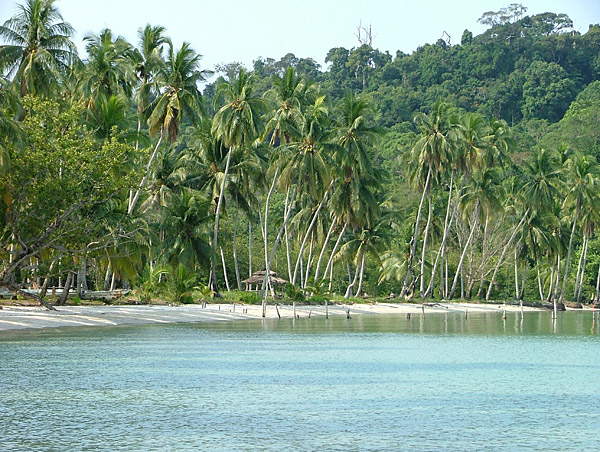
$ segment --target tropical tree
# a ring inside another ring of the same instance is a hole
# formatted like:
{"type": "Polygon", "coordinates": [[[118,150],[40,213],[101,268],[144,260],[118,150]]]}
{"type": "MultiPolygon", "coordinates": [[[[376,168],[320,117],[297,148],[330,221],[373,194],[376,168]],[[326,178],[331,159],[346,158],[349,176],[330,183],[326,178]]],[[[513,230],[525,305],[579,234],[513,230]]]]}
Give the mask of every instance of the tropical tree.
{"type": "Polygon", "coordinates": [[[24,4],[17,6],[18,10],[17,14],[5,22],[0,28],[0,37],[7,43],[0,46],[0,67],[3,71],[19,88],[21,98],[28,94],[50,95],[56,92],[54,88],[65,77],[73,63],[78,60],[76,48],[71,39],[75,30],[70,25],[63,21],[62,17],[55,5],[56,0],[26,0],[24,4]]]}
{"type": "Polygon", "coordinates": [[[197,84],[204,79],[208,72],[199,70],[201,56],[194,51],[188,43],[184,42],[179,50],[175,50],[170,40],[168,46],[168,53],[166,63],[160,67],[157,76],[160,90],[158,95],[152,104],[152,112],[148,120],[151,135],[159,134],[159,138],[147,164],[144,175],[135,193],[131,193],[128,210],[128,214],[132,213],[149,176],[150,170],[165,135],[168,137],[170,143],[174,142],[177,136],[181,122],[186,118],[192,122],[196,122],[203,112],[202,98],[197,84]]]}
{"type": "MultiPolygon", "coordinates": [[[[219,219],[226,187],[233,150],[250,144],[262,133],[262,123],[261,114],[265,106],[264,102],[261,98],[253,96],[252,89],[252,77],[241,67],[236,78],[229,81],[223,80],[219,85],[216,99],[224,98],[225,103],[216,113],[212,121],[211,133],[229,149],[224,171],[215,213],[214,229],[212,245],[213,249],[213,255],[216,256],[218,239],[219,219]]],[[[210,282],[210,288],[215,294],[219,294],[216,278],[216,264],[213,259],[210,282]]]]}
{"type": "MultiPolygon", "coordinates": [[[[164,47],[169,44],[169,40],[165,35],[166,27],[146,25],[144,28],[139,28],[138,33],[139,43],[137,48],[132,52],[131,57],[139,82],[135,95],[137,106],[138,119],[137,132],[139,137],[142,125],[148,118],[151,101],[153,96],[159,93],[160,89],[155,79],[161,67],[164,65],[163,52],[164,47]]],[[[136,141],[136,150],[138,144],[136,141]]]]}
{"type": "Polygon", "coordinates": [[[565,171],[566,169],[567,190],[565,200],[565,207],[569,206],[573,209],[572,228],[566,257],[565,270],[561,292],[560,301],[562,302],[564,298],[569,270],[573,241],[577,225],[582,209],[590,212],[596,209],[598,204],[597,195],[597,189],[599,181],[599,172],[598,165],[595,158],[580,153],[576,153],[567,160],[565,171]]]}
{"type": "Polygon", "coordinates": [[[103,29],[99,35],[91,34],[85,37],[87,56],[79,75],[79,87],[88,109],[93,110],[102,98],[108,99],[112,96],[119,96],[123,99],[130,99],[136,81],[131,59],[132,46],[121,36],[114,37],[110,29],[103,29]]]}
{"type": "MultiPolygon", "coordinates": [[[[452,107],[448,104],[439,101],[433,107],[429,115],[422,113],[416,115],[414,121],[421,134],[420,138],[406,155],[407,162],[410,166],[409,173],[410,183],[415,189],[422,190],[422,194],[416,218],[410,257],[409,260],[403,289],[403,293],[407,292],[414,282],[410,282],[413,275],[413,264],[417,247],[422,209],[431,189],[432,179],[437,179],[453,159],[452,155],[455,144],[455,126],[456,120],[452,107]]],[[[428,236],[430,221],[428,220],[424,236],[428,236]]],[[[421,294],[424,294],[424,284],[421,284],[421,294]]],[[[422,246],[426,249],[426,241],[422,246]]],[[[424,278],[421,271],[421,281],[424,278]]]]}
{"type": "Polygon", "coordinates": [[[158,229],[165,232],[163,236],[164,240],[161,245],[163,258],[172,265],[183,264],[192,269],[198,266],[206,266],[211,260],[211,255],[209,241],[209,234],[207,226],[209,222],[209,201],[198,193],[188,189],[184,189],[179,193],[173,194],[167,206],[164,210],[164,216],[161,220],[158,229]]]}

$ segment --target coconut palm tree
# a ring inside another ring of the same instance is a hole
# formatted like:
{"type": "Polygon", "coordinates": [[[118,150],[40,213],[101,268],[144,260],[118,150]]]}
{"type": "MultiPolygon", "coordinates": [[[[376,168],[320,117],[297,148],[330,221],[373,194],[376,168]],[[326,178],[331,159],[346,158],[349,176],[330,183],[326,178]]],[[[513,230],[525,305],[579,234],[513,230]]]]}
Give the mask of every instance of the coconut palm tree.
{"type": "Polygon", "coordinates": [[[131,96],[136,78],[131,62],[132,46],[121,36],[114,37],[110,29],[104,29],[98,35],[90,34],[85,37],[87,56],[79,75],[79,88],[89,110],[94,110],[101,97],[108,99],[112,96],[120,96],[128,101],[131,96]]]}
{"type": "Polygon", "coordinates": [[[152,26],[148,24],[143,28],[138,29],[139,44],[131,56],[134,65],[134,69],[138,77],[140,83],[136,91],[137,107],[137,111],[140,118],[138,128],[141,128],[141,119],[147,112],[153,93],[153,88],[160,88],[154,86],[154,80],[160,69],[165,63],[163,57],[163,51],[164,47],[169,45],[169,40],[165,35],[166,29],[162,26],[152,26]]]}
{"type": "MultiPolygon", "coordinates": [[[[413,265],[418,241],[422,210],[425,200],[429,195],[433,179],[437,181],[442,171],[448,170],[448,165],[452,162],[455,143],[456,118],[450,105],[439,101],[433,107],[429,115],[422,113],[416,115],[414,121],[421,134],[420,138],[406,155],[405,159],[409,167],[409,181],[416,190],[423,190],[416,218],[410,256],[403,289],[405,293],[411,285],[411,278],[413,278],[413,265]]],[[[430,224],[428,220],[425,237],[427,237],[430,224]]],[[[424,284],[421,284],[421,294],[424,294],[424,284]]]]}
{"type": "Polygon", "coordinates": [[[577,223],[582,210],[590,211],[594,210],[597,204],[597,192],[599,180],[599,169],[595,158],[579,153],[575,153],[566,161],[565,174],[568,188],[566,192],[565,202],[565,206],[571,206],[573,210],[572,228],[568,246],[565,270],[560,298],[563,303],[566,288],[573,242],[577,223]]]}
{"type": "Polygon", "coordinates": [[[164,218],[160,221],[159,230],[164,231],[165,240],[162,244],[162,254],[167,262],[172,265],[183,264],[193,269],[197,266],[207,266],[211,260],[211,249],[209,243],[210,232],[208,226],[210,222],[209,209],[210,202],[199,193],[189,189],[184,189],[179,193],[173,194],[164,212],[164,218]]]}
{"type": "Polygon", "coordinates": [[[157,78],[161,88],[158,95],[151,106],[152,112],[148,120],[151,135],[159,134],[159,138],[149,160],[143,177],[135,193],[130,199],[128,213],[132,213],[149,176],[151,167],[164,138],[168,138],[170,143],[174,142],[179,132],[179,127],[185,117],[193,123],[203,114],[202,98],[197,84],[206,78],[207,72],[199,69],[201,56],[194,51],[188,43],[184,42],[179,50],[175,50],[171,42],[169,40],[166,64],[159,68],[157,78]]]}
{"type": "Polygon", "coordinates": [[[293,67],[287,67],[282,77],[275,75],[272,80],[272,87],[265,93],[264,97],[275,106],[270,117],[266,123],[264,131],[266,136],[270,136],[269,143],[273,146],[277,144],[286,144],[295,139],[299,138],[304,118],[302,114],[302,110],[309,105],[311,100],[310,91],[311,84],[307,82],[303,76],[297,74],[293,67]]]}
{"type": "MultiPolygon", "coordinates": [[[[241,67],[236,78],[229,81],[224,80],[219,84],[216,99],[224,98],[225,104],[220,107],[213,118],[211,133],[225,145],[228,149],[227,157],[215,213],[214,229],[212,245],[214,254],[216,256],[220,214],[222,207],[229,172],[230,164],[234,148],[241,148],[252,143],[262,133],[262,123],[261,114],[265,107],[264,101],[260,98],[253,96],[252,89],[252,76],[241,67]]],[[[211,273],[210,288],[215,294],[219,293],[216,278],[215,263],[213,262],[211,273]]]]}
{"type": "Polygon", "coordinates": [[[472,173],[465,191],[460,200],[460,206],[463,213],[463,221],[471,223],[469,236],[463,248],[457,268],[450,293],[448,298],[453,298],[467,252],[472,243],[473,238],[476,231],[482,223],[488,219],[494,212],[500,210],[501,206],[498,187],[499,183],[499,172],[493,168],[483,168],[472,173]]]}
{"type": "Polygon", "coordinates": [[[0,26],[0,38],[4,40],[6,44],[0,46],[0,66],[19,88],[21,98],[27,94],[44,95],[50,95],[54,92],[53,87],[65,77],[73,63],[78,60],[76,48],[71,39],[74,33],[73,27],[64,21],[55,4],[56,0],[26,0],[24,4],[17,6],[18,10],[17,14],[0,26]]]}
{"type": "MultiPolygon", "coordinates": [[[[265,138],[270,136],[269,145],[274,146],[286,145],[295,140],[299,140],[305,119],[302,111],[307,107],[312,96],[309,95],[311,85],[292,68],[287,67],[282,77],[274,75],[272,79],[272,88],[267,91],[264,96],[274,107],[264,129],[265,138]]],[[[280,165],[275,164],[267,176],[273,181],[265,199],[264,218],[264,245],[265,263],[268,259],[269,251],[268,234],[270,202],[279,176],[280,165]]],[[[288,271],[291,280],[291,261],[288,244],[287,253],[288,271]]],[[[288,236],[286,230],[286,245],[288,236]]]]}

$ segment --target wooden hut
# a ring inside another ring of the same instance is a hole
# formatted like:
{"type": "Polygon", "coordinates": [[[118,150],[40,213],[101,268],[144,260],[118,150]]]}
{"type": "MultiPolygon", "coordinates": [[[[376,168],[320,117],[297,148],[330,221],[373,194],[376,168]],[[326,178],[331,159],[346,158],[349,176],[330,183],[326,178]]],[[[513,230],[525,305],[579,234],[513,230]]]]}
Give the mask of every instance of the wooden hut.
{"type": "MultiPolygon", "coordinates": [[[[252,276],[242,282],[246,285],[246,291],[257,292],[261,290],[263,282],[265,278],[266,270],[259,270],[261,271],[254,272],[252,276]]],[[[268,290],[269,288],[273,293],[276,286],[285,286],[289,282],[284,279],[278,277],[276,272],[270,270],[268,281],[268,290]]]]}

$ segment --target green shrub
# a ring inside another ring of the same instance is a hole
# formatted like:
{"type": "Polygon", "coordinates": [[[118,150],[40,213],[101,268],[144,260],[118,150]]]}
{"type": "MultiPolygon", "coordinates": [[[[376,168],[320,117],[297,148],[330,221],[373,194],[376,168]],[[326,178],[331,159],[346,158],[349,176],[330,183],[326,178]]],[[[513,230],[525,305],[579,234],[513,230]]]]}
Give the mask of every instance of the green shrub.
{"type": "Polygon", "coordinates": [[[254,292],[241,292],[239,298],[240,302],[248,304],[259,304],[261,300],[258,294],[254,292]]]}

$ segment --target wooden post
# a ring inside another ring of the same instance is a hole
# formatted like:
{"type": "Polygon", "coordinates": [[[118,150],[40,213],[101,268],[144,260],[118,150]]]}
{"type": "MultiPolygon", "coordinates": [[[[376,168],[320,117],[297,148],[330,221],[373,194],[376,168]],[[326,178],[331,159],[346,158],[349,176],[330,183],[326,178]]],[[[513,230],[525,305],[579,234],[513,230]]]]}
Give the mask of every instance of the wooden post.
{"type": "Polygon", "coordinates": [[[278,307],[278,305],[275,305],[277,313],[279,319],[281,319],[281,317],[278,307]]]}

